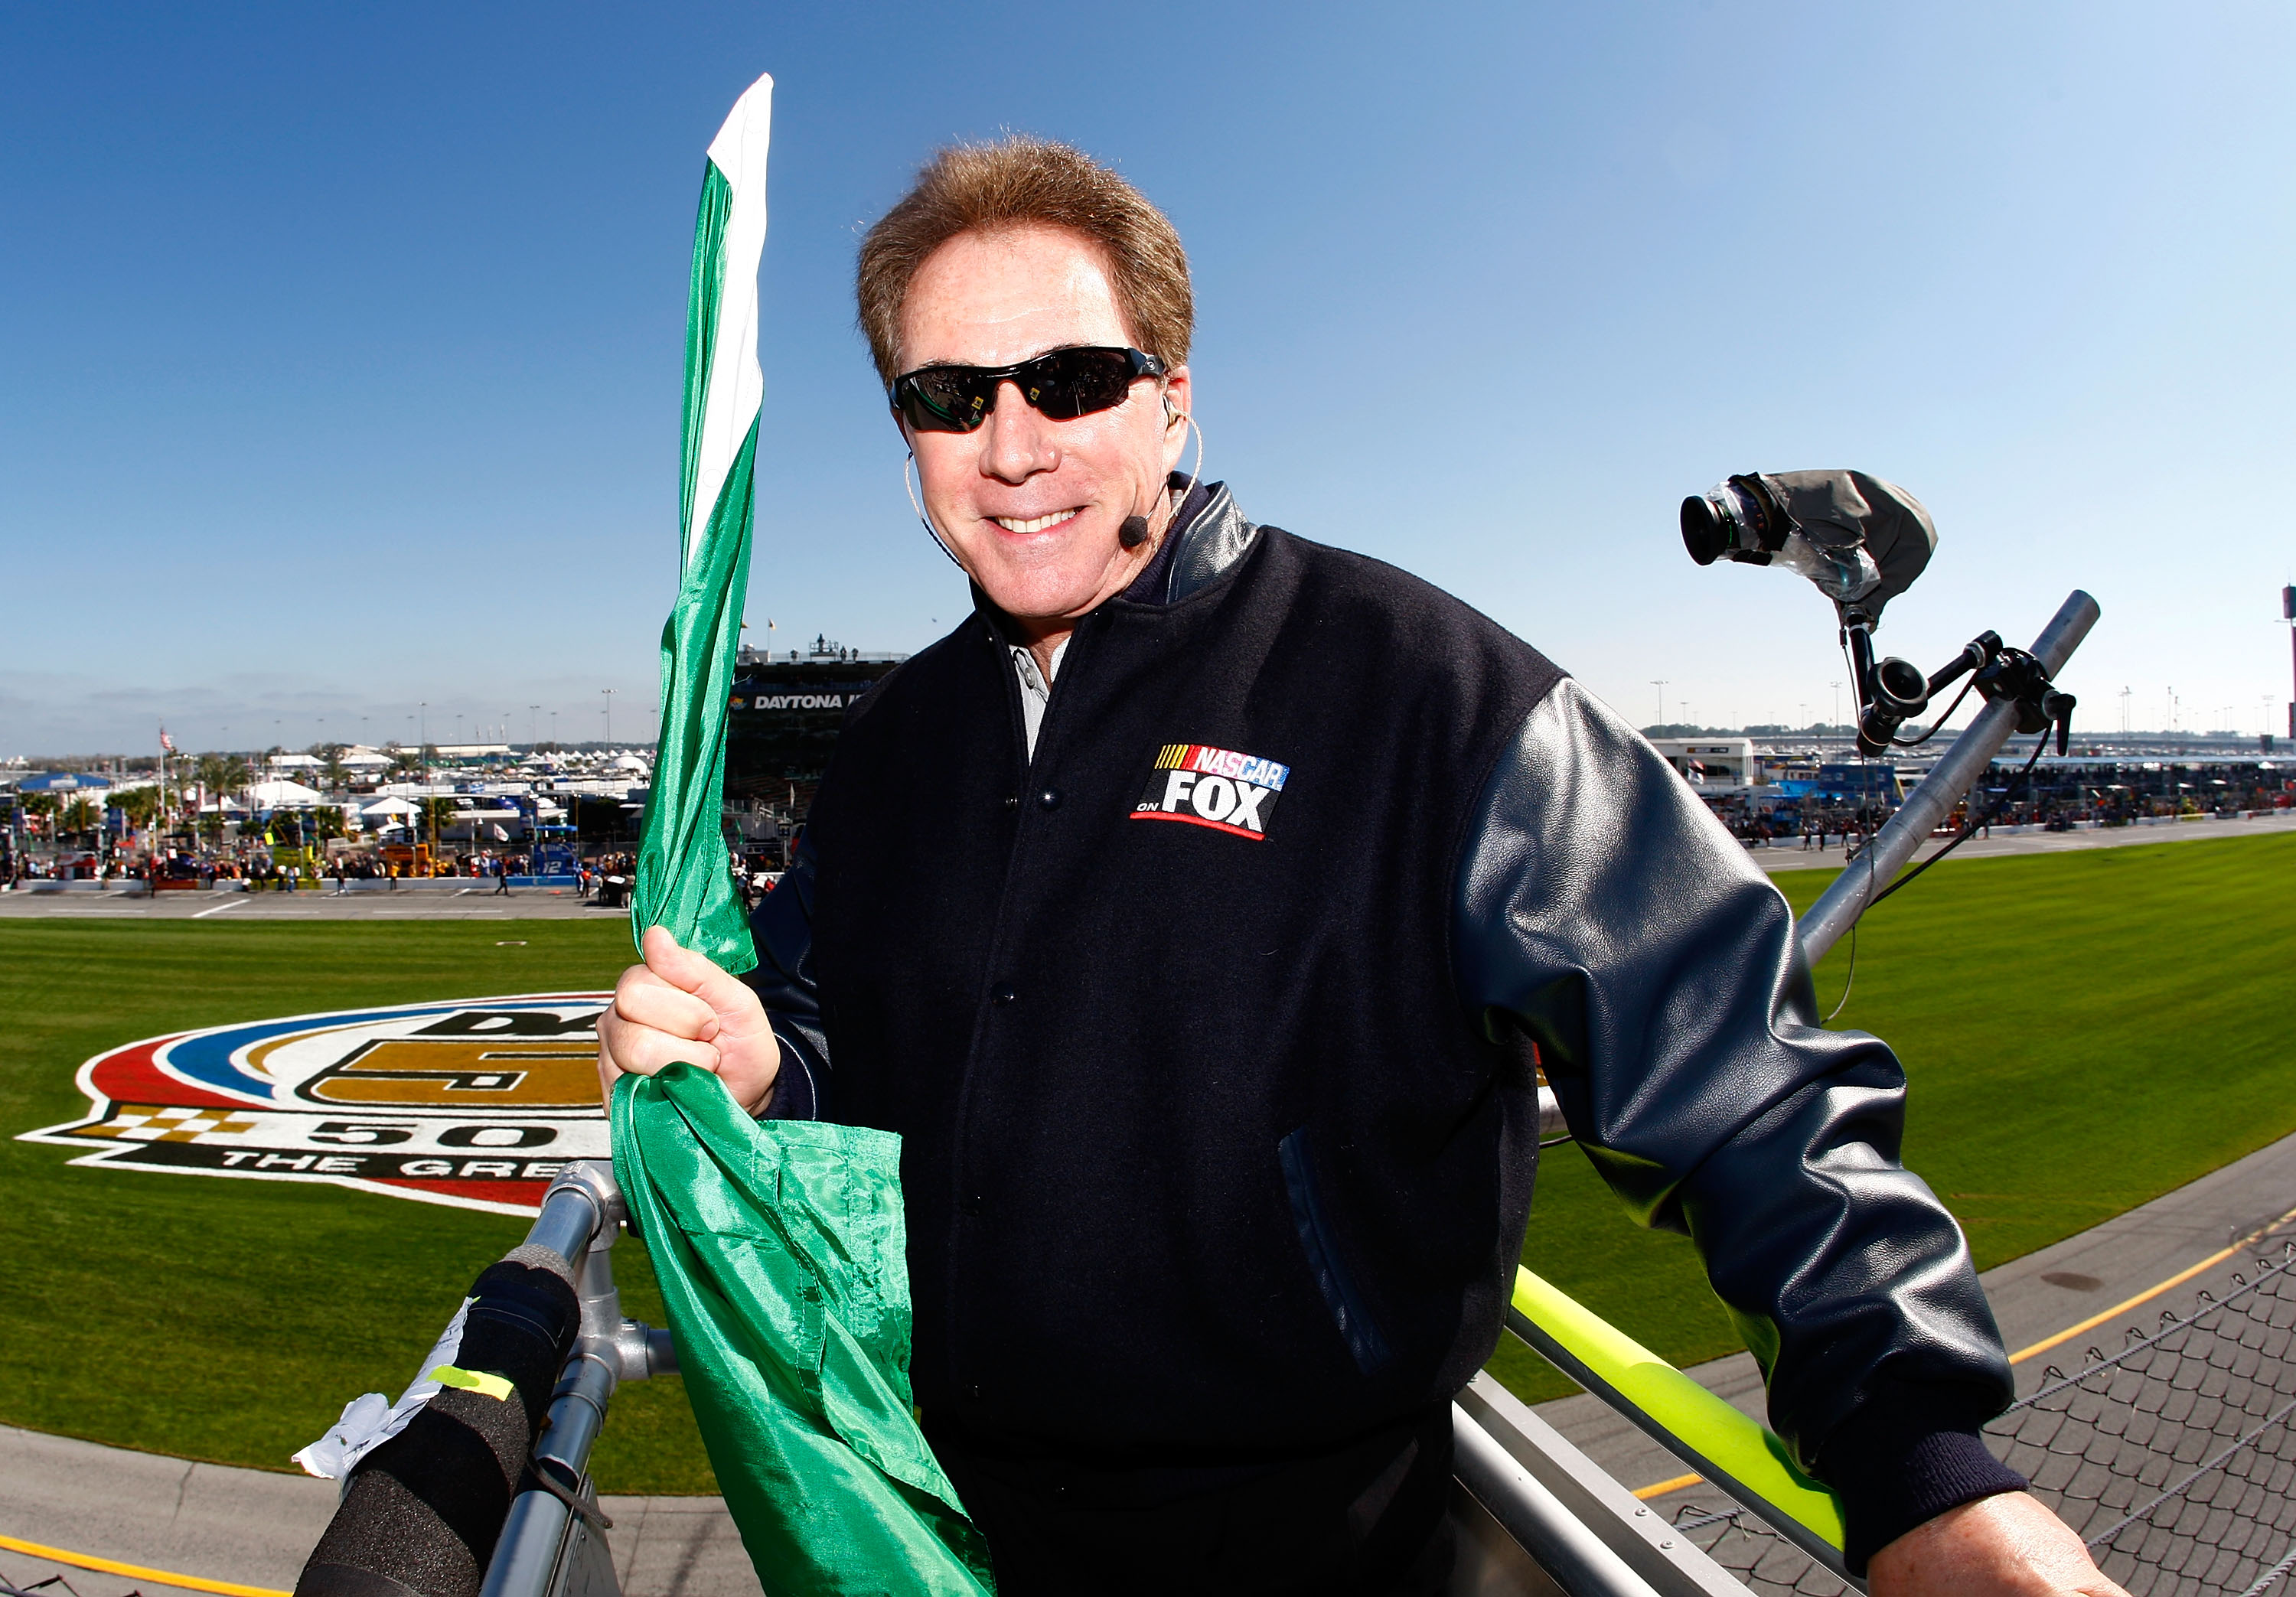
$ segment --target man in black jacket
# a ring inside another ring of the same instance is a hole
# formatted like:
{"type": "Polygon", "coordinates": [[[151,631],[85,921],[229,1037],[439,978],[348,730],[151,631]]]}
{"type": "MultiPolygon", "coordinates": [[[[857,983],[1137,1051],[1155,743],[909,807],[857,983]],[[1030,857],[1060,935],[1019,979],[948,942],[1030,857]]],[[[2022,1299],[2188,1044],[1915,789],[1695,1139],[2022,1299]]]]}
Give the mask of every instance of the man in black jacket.
{"type": "Polygon", "coordinates": [[[604,1075],[700,1057],[754,1113],[834,1118],[900,1133],[915,1320],[914,1386],[929,1436],[991,1546],[1004,1591],[1431,1591],[1444,1574],[1450,1398],[1492,1352],[1523,1233],[1538,1149],[1534,1069],[1543,1064],[1581,1144],[1640,1222],[1688,1232],[1769,1381],[1771,1422],[1847,1504],[1851,1559],[1882,1593],[2115,1591],[1976,1434],[2011,1393],[2005,1357],[1953,1219],[1898,1159],[1905,1080],[1877,1039],[1820,1028],[1784,901],[1646,742],[1536,651],[1459,602],[1389,567],[1250,523],[1225,488],[1177,474],[1192,405],[1186,263],[1168,223],[1122,180],[1062,146],[1018,141],[942,154],[863,246],[861,315],[920,479],[926,523],[974,582],[975,613],[852,709],[791,870],[755,914],[761,964],[743,984],[653,932],[600,1026],[604,1075]]]}

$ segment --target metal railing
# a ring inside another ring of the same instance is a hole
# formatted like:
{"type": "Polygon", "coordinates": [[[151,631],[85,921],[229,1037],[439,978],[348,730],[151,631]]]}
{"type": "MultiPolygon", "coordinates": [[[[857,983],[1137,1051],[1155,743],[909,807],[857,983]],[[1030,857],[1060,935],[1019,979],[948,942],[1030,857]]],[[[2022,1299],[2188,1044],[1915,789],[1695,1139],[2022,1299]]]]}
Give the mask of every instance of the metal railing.
{"type": "MultiPolygon", "coordinates": [[[[439,1512],[426,1491],[356,1492],[363,1470],[391,1466],[388,1442],[363,1458],[345,1479],[343,1503],[296,1586],[298,1597],[372,1597],[374,1592],[420,1590],[439,1597],[455,1591],[481,1597],[615,1597],[618,1587],[604,1534],[611,1526],[599,1508],[587,1462],[619,1385],[676,1371],[669,1332],[625,1318],[611,1269],[611,1251],[627,1214],[607,1160],[573,1162],[550,1184],[524,1243],[504,1264],[541,1264],[571,1287],[579,1317],[548,1344],[565,1355],[542,1419],[516,1460],[493,1455],[515,1478],[498,1528],[457,1503],[439,1512]],[[425,1577],[418,1586],[401,1577],[416,1569],[425,1577]]],[[[512,1298],[500,1312],[540,1331],[549,1313],[512,1298]]],[[[488,1442],[464,1431],[454,1448],[467,1462],[484,1456],[488,1442]]],[[[485,1313],[487,1283],[502,1265],[481,1276],[471,1312],[485,1313]]]]}
{"type": "Polygon", "coordinates": [[[551,1184],[528,1239],[577,1264],[576,1287],[582,1314],[578,1339],[554,1393],[546,1426],[535,1448],[531,1467],[538,1482],[514,1498],[482,1585],[482,1597],[610,1597],[619,1591],[604,1536],[611,1524],[598,1510],[587,1461],[619,1384],[677,1372],[669,1331],[625,1318],[611,1271],[611,1250],[627,1218],[627,1206],[607,1160],[572,1163],[551,1184]]]}

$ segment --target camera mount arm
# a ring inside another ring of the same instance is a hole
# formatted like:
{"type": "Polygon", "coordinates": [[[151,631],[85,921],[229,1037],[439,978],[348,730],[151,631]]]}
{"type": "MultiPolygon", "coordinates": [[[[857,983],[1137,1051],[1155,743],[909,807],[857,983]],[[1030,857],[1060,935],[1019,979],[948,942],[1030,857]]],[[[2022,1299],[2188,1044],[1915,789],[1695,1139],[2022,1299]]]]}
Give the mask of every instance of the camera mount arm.
{"type": "MultiPolygon", "coordinates": [[[[1990,633],[1972,643],[1939,676],[1939,687],[1973,668],[1987,705],[1867,846],[1798,921],[1804,958],[1813,966],[1856,921],[1973,785],[2014,732],[2038,733],[2054,722],[2058,729],[2058,748],[2065,748],[2073,699],[2050,684],[2101,615],[2099,606],[2085,591],[2074,590],[2029,651],[2002,647],[1990,633]],[[1972,651],[1991,659],[1972,667],[1972,651]]],[[[1896,664],[1917,671],[1903,661],[1884,661],[1876,670],[1896,664]]]]}
{"type": "Polygon", "coordinates": [[[1941,669],[1925,677],[1915,665],[1900,658],[1873,659],[1870,620],[1851,606],[1845,614],[1844,637],[1852,659],[1860,713],[1857,747],[1868,758],[1900,743],[1895,734],[1905,721],[1923,712],[1945,689],[1964,676],[1975,672],[1974,688],[1989,702],[2006,700],[2017,707],[2016,731],[2030,734],[2054,725],[2060,757],[2069,745],[2070,715],[2078,700],[2054,686],[2050,669],[2031,652],[2005,646],[1997,632],[1983,632],[1941,669]]]}

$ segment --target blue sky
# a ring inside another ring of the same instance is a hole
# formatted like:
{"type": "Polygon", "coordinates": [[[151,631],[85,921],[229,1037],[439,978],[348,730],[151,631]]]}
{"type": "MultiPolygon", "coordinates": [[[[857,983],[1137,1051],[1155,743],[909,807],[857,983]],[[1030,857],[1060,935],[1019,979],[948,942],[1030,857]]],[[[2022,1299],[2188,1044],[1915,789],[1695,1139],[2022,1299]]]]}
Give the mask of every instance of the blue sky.
{"type": "Polygon", "coordinates": [[[2284,726],[2291,653],[2277,588],[2296,577],[2289,475],[2296,356],[2296,11],[2253,0],[2199,5],[1087,6],[12,7],[0,27],[0,755],[150,749],[162,720],[191,748],[459,733],[598,736],[610,687],[618,740],[650,734],[657,633],[675,581],[677,413],[687,253],[704,147],[733,99],[759,70],[776,76],[752,631],[911,651],[948,629],[966,601],[906,506],[898,448],[852,321],[849,277],[857,236],[936,143],[1012,128],[1065,138],[1119,166],[1179,224],[1197,272],[1196,381],[1210,460],[1252,517],[1394,561],[1456,593],[1540,647],[1637,720],[1797,721],[1828,715],[1841,669],[1824,602],[1782,574],[1692,567],[1675,533],[1676,503],[1732,471],[1851,464],[1906,485],[1936,514],[1942,546],[1923,584],[1891,609],[1884,645],[1934,665],[1983,627],[2026,642],[2074,585],[2096,594],[2105,618],[2066,678],[2094,727],[2164,726],[2284,726]]]}

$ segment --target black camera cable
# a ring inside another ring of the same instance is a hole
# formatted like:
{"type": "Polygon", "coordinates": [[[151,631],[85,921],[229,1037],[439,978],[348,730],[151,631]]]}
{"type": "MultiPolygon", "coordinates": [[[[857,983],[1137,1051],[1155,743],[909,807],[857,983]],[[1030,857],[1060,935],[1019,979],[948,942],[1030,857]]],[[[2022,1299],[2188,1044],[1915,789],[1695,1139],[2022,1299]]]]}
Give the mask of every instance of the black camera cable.
{"type": "MultiPolygon", "coordinates": [[[[1933,854],[1870,898],[1859,916],[1906,885],[1972,837],[1980,827],[1989,824],[2015,785],[2009,783],[1980,818],[1972,813],[1955,836],[1933,854]]],[[[1846,1007],[1854,983],[1857,962],[1858,922],[1853,921],[1849,931],[1849,962],[1841,999],[1824,1019],[1824,1023],[1831,1023],[1846,1007]]],[[[2018,774],[2021,781],[2029,778],[2049,739],[2046,728],[2037,740],[2034,750],[2018,774]]],[[[1948,717],[1941,716],[1923,741],[1948,717]]]]}
{"type": "MultiPolygon", "coordinates": [[[[1910,882],[1973,835],[1980,826],[1988,826],[2017,783],[2013,782],[2004,787],[2000,798],[1994,800],[1982,817],[1977,815],[1973,808],[1956,835],[1929,857],[1893,881],[1874,897],[1868,907],[1872,907],[1910,882]]],[[[2018,781],[2028,780],[2048,741],[2049,732],[2046,727],[2038,738],[2032,753],[2018,774],[2018,781]]]]}

